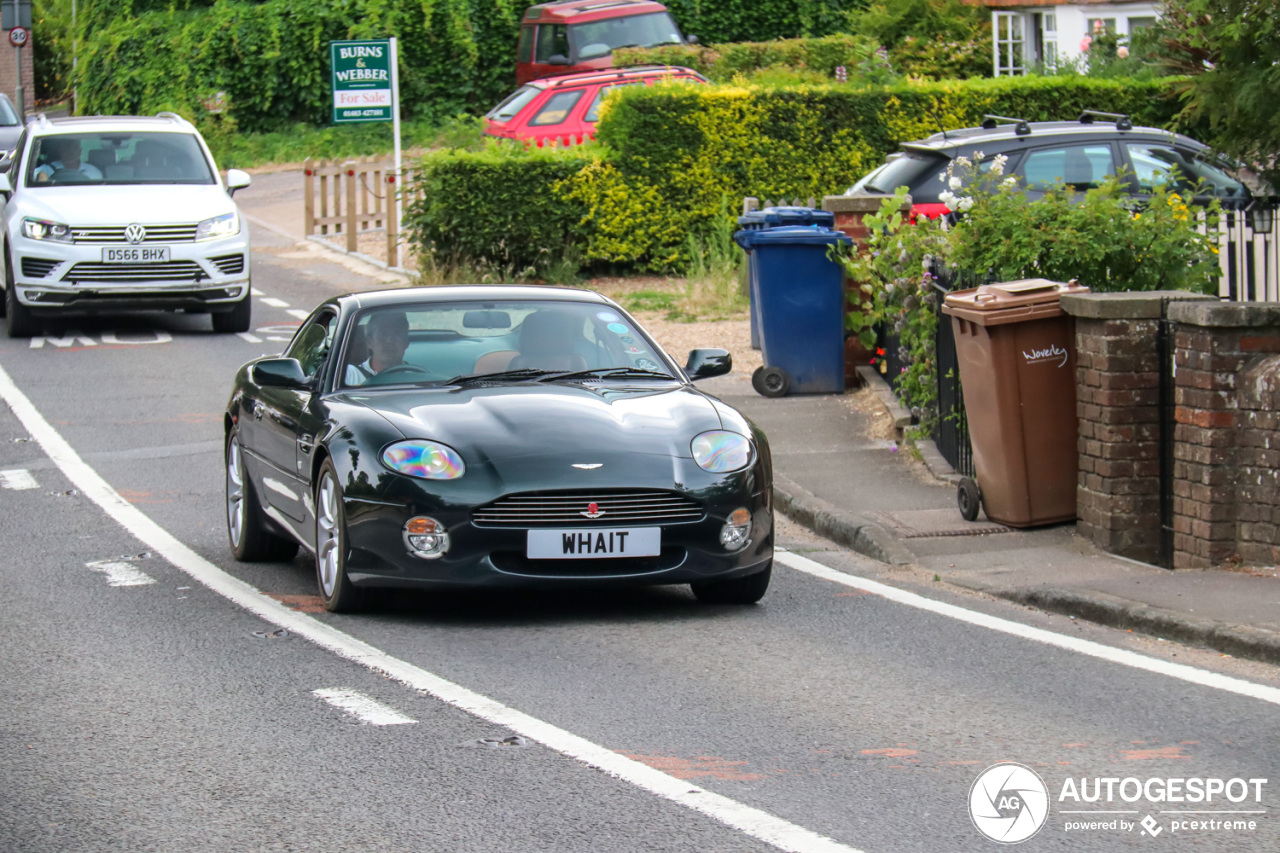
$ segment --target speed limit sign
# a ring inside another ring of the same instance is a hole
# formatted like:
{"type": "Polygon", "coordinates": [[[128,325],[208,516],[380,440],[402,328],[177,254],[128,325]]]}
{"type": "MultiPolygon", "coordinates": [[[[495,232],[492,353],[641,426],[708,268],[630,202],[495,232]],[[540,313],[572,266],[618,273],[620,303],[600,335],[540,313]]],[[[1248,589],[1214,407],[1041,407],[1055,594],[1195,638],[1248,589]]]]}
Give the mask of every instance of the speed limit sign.
{"type": "Polygon", "coordinates": [[[9,32],[8,38],[12,46],[20,48],[24,46],[28,41],[30,33],[27,29],[21,26],[12,28],[9,32]]]}

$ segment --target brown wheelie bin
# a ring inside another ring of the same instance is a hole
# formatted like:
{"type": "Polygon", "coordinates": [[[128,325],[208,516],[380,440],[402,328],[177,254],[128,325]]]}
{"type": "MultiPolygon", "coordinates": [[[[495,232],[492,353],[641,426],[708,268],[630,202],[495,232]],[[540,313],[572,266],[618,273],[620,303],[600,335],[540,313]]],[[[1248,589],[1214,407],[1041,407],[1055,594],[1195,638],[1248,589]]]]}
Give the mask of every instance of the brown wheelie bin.
{"type": "Polygon", "coordinates": [[[946,295],[942,311],[951,317],[977,481],[961,480],[957,498],[962,513],[968,520],[976,519],[979,499],[989,519],[1015,528],[1075,520],[1078,459],[1074,319],[1059,308],[1061,294],[1089,292],[1087,287],[1034,279],[983,286],[946,295]]]}

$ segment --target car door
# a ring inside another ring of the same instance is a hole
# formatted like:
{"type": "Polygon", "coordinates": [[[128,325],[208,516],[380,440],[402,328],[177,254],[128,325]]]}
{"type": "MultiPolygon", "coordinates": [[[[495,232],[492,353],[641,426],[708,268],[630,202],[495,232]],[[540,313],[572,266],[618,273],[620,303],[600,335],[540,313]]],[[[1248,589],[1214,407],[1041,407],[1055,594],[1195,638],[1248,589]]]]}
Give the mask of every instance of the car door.
{"type": "Polygon", "coordinates": [[[266,464],[262,474],[262,487],[258,495],[281,513],[296,521],[306,521],[311,456],[315,432],[306,415],[318,388],[318,380],[327,361],[337,326],[335,309],[327,306],[314,313],[301,327],[283,355],[297,360],[311,383],[307,388],[260,388],[254,406],[254,447],[266,464]]]}
{"type": "Polygon", "coordinates": [[[1028,150],[1017,168],[1017,174],[1024,179],[1028,200],[1036,200],[1060,182],[1073,191],[1082,192],[1100,186],[1109,177],[1117,173],[1117,160],[1113,145],[1108,140],[1059,144],[1028,150]]]}
{"type": "Polygon", "coordinates": [[[1185,195],[1194,194],[1194,200],[1201,205],[1213,198],[1217,198],[1225,208],[1238,209],[1248,205],[1252,195],[1243,183],[1234,179],[1216,164],[1206,159],[1202,154],[1172,143],[1136,140],[1126,142],[1123,147],[1129,160],[1130,184],[1134,193],[1145,200],[1160,184],[1168,184],[1169,188],[1185,195]]]}
{"type": "Polygon", "coordinates": [[[527,123],[527,135],[540,146],[553,139],[567,145],[585,141],[586,129],[580,117],[583,108],[584,95],[594,86],[576,86],[555,91],[538,107],[527,123]]]}

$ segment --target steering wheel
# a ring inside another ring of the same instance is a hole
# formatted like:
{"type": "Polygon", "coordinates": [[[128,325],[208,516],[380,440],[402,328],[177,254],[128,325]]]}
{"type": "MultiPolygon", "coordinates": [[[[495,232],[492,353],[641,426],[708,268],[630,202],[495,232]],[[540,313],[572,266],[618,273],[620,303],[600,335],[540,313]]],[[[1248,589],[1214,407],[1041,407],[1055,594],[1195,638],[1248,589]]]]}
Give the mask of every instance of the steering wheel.
{"type": "Polygon", "coordinates": [[[81,181],[90,180],[89,176],[77,169],[65,168],[59,168],[54,171],[50,177],[51,182],[72,181],[81,181]]]}
{"type": "Polygon", "coordinates": [[[416,365],[408,364],[402,364],[387,369],[377,374],[378,377],[384,377],[394,375],[401,373],[414,373],[431,375],[431,371],[425,368],[416,365]]]}

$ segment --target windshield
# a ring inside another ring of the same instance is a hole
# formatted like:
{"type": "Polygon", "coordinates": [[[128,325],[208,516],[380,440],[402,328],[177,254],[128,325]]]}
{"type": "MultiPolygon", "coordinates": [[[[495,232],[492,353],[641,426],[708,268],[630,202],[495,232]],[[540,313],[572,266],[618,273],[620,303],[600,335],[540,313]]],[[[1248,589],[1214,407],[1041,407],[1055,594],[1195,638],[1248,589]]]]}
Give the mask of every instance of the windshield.
{"type": "Polygon", "coordinates": [[[890,157],[885,163],[855,184],[846,194],[866,193],[893,194],[898,187],[904,186],[913,191],[919,190],[925,182],[923,178],[944,169],[947,161],[942,155],[912,151],[907,151],[890,157]]]}
{"type": "Polygon", "coordinates": [[[591,59],[607,55],[614,49],[626,46],[649,47],[662,44],[679,44],[684,42],[679,30],[668,12],[656,12],[647,14],[610,18],[568,26],[570,38],[579,60],[591,59]]]}
{"type": "Polygon", "coordinates": [[[526,85],[510,95],[486,114],[486,118],[496,121],[510,121],[531,101],[542,91],[541,87],[526,85]]]}
{"type": "Polygon", "coordinates": [[[26,181],[30,187],[85,184],[127,185],[132,184],[175,184],[216,185],[216,178],[195,136],[189,133],[149,132],[96,132],[37,136],[31,149],[26,181]]]}
{"type": "Polygon", "coordinates": [[[624,368],[628,372],[598,377],[605,380],[670,380],[677,375],[654,344],[628,315],[601,303],[498,300],[494,301],[403,305],[365,310],[349,325],[338,384],[345,387],[405,384],[439,385],[478,378],[515,382],[555,379],[556,374],[624,368]],[[658,376],[645,376],[645,371],[656,371],[658,376]]]}

